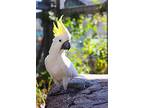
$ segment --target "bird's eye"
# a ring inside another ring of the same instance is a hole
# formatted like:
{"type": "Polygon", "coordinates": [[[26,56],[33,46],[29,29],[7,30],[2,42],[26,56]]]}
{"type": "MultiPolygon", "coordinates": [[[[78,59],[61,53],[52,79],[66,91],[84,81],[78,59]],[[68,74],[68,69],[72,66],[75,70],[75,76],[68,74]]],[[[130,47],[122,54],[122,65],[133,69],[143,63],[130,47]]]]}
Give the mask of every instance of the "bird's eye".
{"type": "Polygon", "coordinates": [[[63,41],[61,40],[60,38],[59,42],[63,41]]]}

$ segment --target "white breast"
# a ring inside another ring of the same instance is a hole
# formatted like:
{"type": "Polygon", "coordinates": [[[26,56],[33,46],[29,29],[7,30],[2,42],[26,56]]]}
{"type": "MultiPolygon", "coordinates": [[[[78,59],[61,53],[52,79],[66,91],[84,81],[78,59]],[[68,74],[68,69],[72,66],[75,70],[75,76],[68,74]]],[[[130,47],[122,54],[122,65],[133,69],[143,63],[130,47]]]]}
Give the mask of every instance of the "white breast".
{"type": "Polygon", "coordinates": [[[62,58],[60,57],[56,58],[58,59],[54,58],[53,59],[49,56],[47,56],[45,60],[45,65],[47,70],[52,77],[53,78],[58,81],[62,81],[63,78],[65,74],[66,67],[64,63],[62,58]]]}
{"type": "Polygon", "coordinates": [[[56,58],[51,56],[47,56],[45,60],[45,65],[47,70],[51,76],[53,78],[58,81],[63,81],[61,80],[65,77],[72,78],[77,76],[77,72],[70,60],[63,54],[62,55],[56,58]]]}

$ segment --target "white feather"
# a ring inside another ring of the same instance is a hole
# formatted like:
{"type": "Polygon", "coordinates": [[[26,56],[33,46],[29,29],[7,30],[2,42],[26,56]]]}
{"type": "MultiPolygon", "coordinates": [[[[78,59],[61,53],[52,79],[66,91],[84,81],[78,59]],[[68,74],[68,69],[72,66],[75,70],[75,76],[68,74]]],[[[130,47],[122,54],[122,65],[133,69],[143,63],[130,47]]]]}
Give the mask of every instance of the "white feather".
{"type": "Polygon", "coordinates": [[[56,39],[52,44],[50,49],[49,54],[45,59],[45,66],[50,75],[53,79],[56,84],[60,84],[62,81],[64,89],[66,90],[68,85],[69,80],[71,80],[73,78],[78,76],[77,72],[71,61],[65,56],[65,51],[59,48],[61,47],[57,46],[58,45],[56,39]]]}

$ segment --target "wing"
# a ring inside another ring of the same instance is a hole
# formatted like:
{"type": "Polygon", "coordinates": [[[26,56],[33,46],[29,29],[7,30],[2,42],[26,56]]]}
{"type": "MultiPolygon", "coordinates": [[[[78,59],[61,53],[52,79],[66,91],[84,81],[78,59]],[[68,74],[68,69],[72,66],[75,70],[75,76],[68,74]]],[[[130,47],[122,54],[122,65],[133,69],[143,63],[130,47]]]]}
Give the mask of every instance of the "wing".
{"type": "Polygon", "coordinates": [[[78,76],[77,70],[75,68],[72,63],[73,62],[71,62],[68,68],[68,76],[72,78],[78,76]]]}
{"type": "Polygon", "coordinates": [[[66,76],[72,78],[78,76],[78,74],[72,62],[65,56],[63,56],[63,62],[65,66],[64,67],[66,66],[65,70],[66,74],[66,76]]]}

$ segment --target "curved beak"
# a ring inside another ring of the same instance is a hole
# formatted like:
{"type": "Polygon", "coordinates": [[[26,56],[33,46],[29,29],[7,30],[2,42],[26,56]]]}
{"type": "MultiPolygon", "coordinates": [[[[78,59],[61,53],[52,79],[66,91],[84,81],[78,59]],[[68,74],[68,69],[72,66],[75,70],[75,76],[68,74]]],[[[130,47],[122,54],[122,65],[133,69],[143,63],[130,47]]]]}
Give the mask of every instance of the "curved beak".
{"type": "Polygon", "coordinates": [[[71,48],[70,42],[69,41],[65,41],[62,46],[61,49],[68,50],[71,48]]]}

